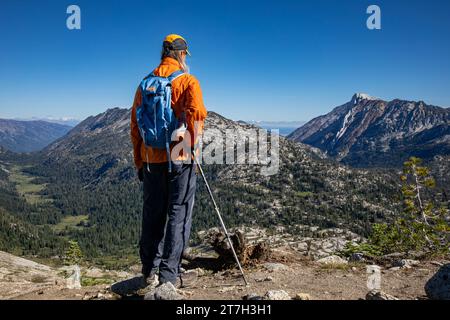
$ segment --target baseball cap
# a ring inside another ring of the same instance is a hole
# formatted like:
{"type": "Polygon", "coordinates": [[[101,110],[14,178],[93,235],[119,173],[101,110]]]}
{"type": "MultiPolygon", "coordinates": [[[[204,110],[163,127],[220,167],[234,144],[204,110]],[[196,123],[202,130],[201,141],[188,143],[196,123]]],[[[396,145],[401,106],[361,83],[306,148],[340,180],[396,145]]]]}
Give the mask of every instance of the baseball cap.
{"type": "Polygon", "coordinates": [[[172,50],[186,50],[186,52],[189,56],[191,55],[189,51],[188,50],[187,42],[182,36],[175,34],[171,34],[167,36],[166,37],[163,42],[163,47],[172,50]]]}

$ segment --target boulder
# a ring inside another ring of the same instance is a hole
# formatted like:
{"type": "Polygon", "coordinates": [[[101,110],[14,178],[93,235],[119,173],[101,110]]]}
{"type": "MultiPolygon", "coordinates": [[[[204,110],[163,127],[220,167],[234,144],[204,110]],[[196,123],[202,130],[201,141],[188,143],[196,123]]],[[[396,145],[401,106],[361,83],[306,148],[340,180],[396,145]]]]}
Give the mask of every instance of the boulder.
{"type": "Polygon", "coordinates": [[[309,294],[305,293],[298,293],[294,298],[294,300],[311,300],[311,296],[309,294]]]}
{"type": "Polygon", "coordinates": [[[352,262],[361,262],[365,260],[364,258],[364,254],[362,253],[354,253],[349,257],[349,261],[352,262]]]}
{"type": "Polygon", "coordinates": [[[317,260],[318,263],[327,265],[331,265],[335,264],[337,265],[341,264],[345,264],[349,263],[344,259],[336,255],[331,255],[317,260]]]}
{"type": "Polygon", "coordinates": [[[171,282],[167,282],[165,283],[160,285],[153,290],[149,292],[144,296],[144,300],[182,300],[182,296],[179,294],[174,286],[171,282]]]}
{"type": "Polygon", "coordinates": [[[137,276],[132,278],[117,282],[111,285],[111,291],[116,294],[121,296],[125,296],[137,294],[140,290],[144,290],[148,285],[148,284],[143,277],[144,276],[137,276]]]}
{"type": "Polygon", "coordinates": [[[66,287],[69,289],[80,289],[81,287],[81,273],[80,268],[78,265],[74,265],[70,267],[70,270],[71,274],[66,280],[66,287]]]}
{"type": "Polygon", "coordinates": [[[266,270],[270,272],[285,271],[289,270],[290,268],[287,266],[283,264],[279,263],[264,263],[264,265],[263,265],[266,270]]]}
{"type": "Polygon", "coordinates": [[[417,260],[407,259],[399,259],[394,261],[393,266],[394,267],[406,268],[407,269],[411,268],[414,266],[418,266],[420,263],[421,262],[417,260]]]}
{"type": "Polygon", "coordinates": [[[428,297],[428,298],[436,300],[450,300],[450,264],[446,264],[441,267],[428,281],[425,286],[425,291],[428,297]]]}
{"type": "Polygon", "coordinates": [[[381,267],[377,265],[367,265],[366,268],[367,277],[367,281],[366,284],[369,289],[374,292],[376,291],[380,291],[381,285],[381,267]]]}
{"type": "Polygon", "coordinates": [[[289,295],[286,291],[282,290],[270,290],[268,291],[267,291],[264,297],[265,300],[291,300],[290,296],[289,295]]]}

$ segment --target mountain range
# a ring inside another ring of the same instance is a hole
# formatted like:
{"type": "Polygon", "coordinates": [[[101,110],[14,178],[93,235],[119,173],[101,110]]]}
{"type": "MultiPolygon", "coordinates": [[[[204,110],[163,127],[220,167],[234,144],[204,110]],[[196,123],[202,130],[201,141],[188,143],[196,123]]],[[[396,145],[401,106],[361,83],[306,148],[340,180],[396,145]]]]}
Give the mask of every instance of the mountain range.
{"type": "MultiPolygon", "coordinates": [[[[20,166],[22,174],[33,178],[34,182],[46,187],[36,194],[43,199],[41,206],[25,206],[18,212],[11,206],[8,215],[27,223],[50,227],[63,239],[77,239],[85,255],[92,259],[105,259],[109,256],[114,256],[113,261],[135,255],[135,248],[139,237],[142,194],[133,163],[129,129],[130,109],[116,108],[86,119],[68,133],[51,144],[38,153],[17,158],[0,156],[0,165],[11,172],[12,168],[20,166]],[[78,223],[69,225],[65,222],[74,220],[78,223]]],[[[400,183],[395,172],[379,170],[353,169],[328,158],[318,149],[280,137],[280,166],[278,175],[262,176],[257,165],[236,165],[216,164],[204,165],[204,170],[218,200],[225,222],[230,226],[260,226],[274,230],[278,226],[286,226],[293,234],[306,235],[302,225],[325,227],[338,227],[350,230],[365,236],[373,222],[390,220],[399,210],[400,183]]],[[[196,232],[217,226],[218,222],[204,184],[199,178],[193,226],[193,242],[196,237],[196,232]]],[[[230,129],[256,129],[253,125],[240,123],[227,119],[216,113],[209,112],[205,127],[205,135],[212,129],[224,132],[230,129]]]]}
{"type": "Polygon", "coordinates": [[[27,121],[43,121],[53,123],[55,123],[68,126],[73,127],[80,123],[82,121],[78,119],[70,117],[56,117],[49,116],[45,117],[40,117],[20,118],[15,118],[12,120],[27,121]]]}
{"type": "MultiPolygon", "coordinates": [[[[88,260],[117,263],[135,256],[140,230],[140,219],[142,200],[142,185],[138,182],[132,158],[132,149],[129,132],[130,109],[113,108],[84,120],[66,134],[37,153],[17,155],[0,147],[0,168],[1,184],[0,211],[4,212],[0,227],[0,234],[7,235],[0,244],[16,248],[19,243],[25,243],[30,254],[57,254],[66,239],[77,240],[88,260]],[[39,247],[45,247],[44,252],[32,244],[28,233],[41,240],[39,247]],[[20,189],[17,183],[25,180],[29,183],[20,189]],[[8,237],[16,240],[7,242],[8,237]]],[[[401,212],[401,196],[400,171],[396,168],[353,168],[339,162],[326,150],[293,140],[308,135],[298,131],[296,136],[280,137],[280,166],[278,174],[270,176],[261,175],[258,165],[236,165],[216,164],[204,165],[205,174],[216,196],[224,219],[228,226],[259,226],[276,232],[278,226],[283,226],[289,233],[301,236],[313,235],[304,225],[325,228],[340,228],[349,230],[363,236],[367,235],[373,222],[388,221],[401,212]]],[[[324,131],[332,132],[325,124],[337,126],[337,120],[342,114],[348,127],[337,129],[339,137],[353,142],[348,136],[356,124],[363,125],[377,115],[375,107],[384,105],[381,101],[357,94],[351,102],[337,108],[335,115],[312,120],[323,125],[324,131]],[[373,116],[359,113],[373,105],[373,116]],[[357,120],[364,116],[367,120],[357,120]]],[[[196,242],[196,232],[217,226],[218,222],[204,184],[198,179],[192,240],[196,242]]],[[[209,112],[205,125],[205,136],[229,130],[257,129],[254,125],[230,120],[214,112],[209,112]]],[[[433,160],[438,162],[432,171],[440,181],[446,181],[450,162],[445,155],[436,155],[433,160]]],[[[432,108],[432,113],[425,113],[432,119],[425,121],[445,128],[445,124],[437,125],[445,112],[438,108],[432,108]]],[[[435,195],[450,194],[446,182],[440,184],[435,195]]],[[[312,132],[315,127],[310,123],[305,127],[312,132]]],[[[413,112],[413,123],[419,115],[413,112]]],[[[0,250],[14,250],[7,247],[0,250]]],[[[440,140],[436,137],[430,141],[440,140]]]]}
{"type": "Polygon", "coordinates": [[[29,152],[38,151],[64,135],[72,129],[72,127],[67,125],[39,120],[29,121],[23,121],[8,119],[0,119],[0,146],[1,146],[11,151],[18,152],[29,152]]]}
{"type": "Polygon", "coordinates": [[[396,99],[391,101],[386,101],[363,94],[355,94],[349,102],[335,108],[328,114],[315,118],[296,130],[287,137],[291,140],[308,144],[320,149],[330,156],[344,163],[358,167],[368,167],[372,166],[383,167],[393,166],[398,167],[411,156],[416,156],[430,161],[436,156],[450,156],[450,109],[429,105],[421,101],[416,102],[396,99]]]}

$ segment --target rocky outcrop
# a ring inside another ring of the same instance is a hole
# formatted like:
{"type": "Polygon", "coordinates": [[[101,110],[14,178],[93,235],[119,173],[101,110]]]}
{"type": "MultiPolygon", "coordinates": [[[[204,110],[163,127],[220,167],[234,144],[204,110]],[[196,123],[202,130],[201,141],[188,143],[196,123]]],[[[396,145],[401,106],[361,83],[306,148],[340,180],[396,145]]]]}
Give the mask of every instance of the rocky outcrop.
{"type": "MultiPolygon", "coordinates": [[[[254,261],[264,262],[270,255],[270,249],[274,249],[282,247],[286,247],[314,260],[318,260],[335,255],[342,251],[348,243],[359,243],[365,240],[363,238],[349,231],[336,228],[320,229],[318,227],[298,226],[299,229],[307,230],[313,236],[304,237],[293,235],[285,231],[283,227],[279,226],[277,233],[272,234],[266,229],[255,227],[247,227],[232,232],[232,241],[236,244],[235,248],[241,261],[249,262],[254,261]]],[[[199,232],[198,236],[202,239],[203,245],[210,246],[222,256],[226,256],[231,263],[234,263],[228,242],[218,228],[213,228],[208,230],[199,232]]],[[[354,259],[364,260],[364,257],[355,255],[354,259]]]]}
{"type": "MultiPolygon", "coordinates": [[[[92,267],[91,268],[81,267],[77,265],[60,267],[56,268],[0,251],[0,300],[5,299],[17,299],[34,294],[42,294],[45,292],[52,292],[53,297],[58,298],[60,294],[62,298],[68,295],[75,297],[85,290],[86,292],[85,296],[79,296],[85,300],[96,299],[102,300],[112,298],[111,294],[111,290],[106,290],[109,286],[109,284],[120,279],[129,278],[132,274],[125,271],[116,271],[104,270],[92,267]],[[65,295],[60,293],[65,291],[65,295]]],[[[125,290],[123,285],[120,289],[125,290]]]]}
{"type": "Polygon", "coordinates": [[[268,290],[264,296],[265,301],[266,300],[291,300],[291,298],[287,292],[283,290],[268,290]]]}
{"type": "Polygon", "coordinates": [[[64,288],[66,284],[66,280],[62,276],[58,274],[58,270],[47,266],[0,251],[0,299],[11,299],[28,293],[40,291],[47,288],[58,287],[64,288]]]}

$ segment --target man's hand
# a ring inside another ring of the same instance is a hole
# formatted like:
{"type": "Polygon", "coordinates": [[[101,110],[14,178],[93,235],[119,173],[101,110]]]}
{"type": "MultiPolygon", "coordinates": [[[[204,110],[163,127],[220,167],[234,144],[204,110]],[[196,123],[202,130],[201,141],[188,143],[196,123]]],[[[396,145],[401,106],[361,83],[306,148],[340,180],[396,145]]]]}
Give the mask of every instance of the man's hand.
{"type": "Polygon", "coordinates": [[[138,171],[138,178],[140,182],[143,182],[144,180],[144,168],[140,168],[138,171]]]}

